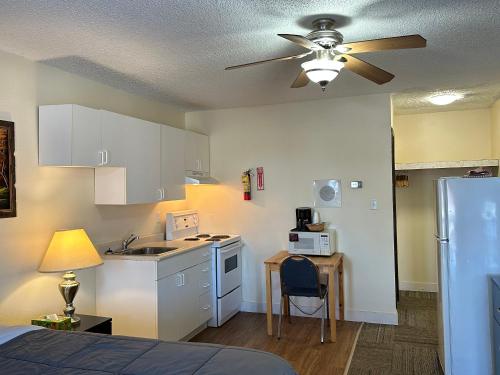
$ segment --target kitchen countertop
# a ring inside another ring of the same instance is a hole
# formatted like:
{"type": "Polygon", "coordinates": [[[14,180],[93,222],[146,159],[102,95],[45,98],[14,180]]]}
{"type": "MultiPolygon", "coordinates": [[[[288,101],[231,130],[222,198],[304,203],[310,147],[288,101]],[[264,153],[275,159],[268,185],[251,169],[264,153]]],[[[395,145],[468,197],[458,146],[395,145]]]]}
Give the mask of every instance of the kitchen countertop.
{"type": "Polygon", "coordinates": [[[180,254],[212,245],[212,242],[208,241],[192,241],[194,242],[178,241],[155,241],[142,243],[136,246],[132,246],[128,249],[148,247],[177,247],[176,250],[166,252],[166,253],[155,255],[123,255],[119,254],[115,255],[107,254],[101,255],[105,261],[112,260],[123,260],[146,261],[160,261],[180,254]]]}

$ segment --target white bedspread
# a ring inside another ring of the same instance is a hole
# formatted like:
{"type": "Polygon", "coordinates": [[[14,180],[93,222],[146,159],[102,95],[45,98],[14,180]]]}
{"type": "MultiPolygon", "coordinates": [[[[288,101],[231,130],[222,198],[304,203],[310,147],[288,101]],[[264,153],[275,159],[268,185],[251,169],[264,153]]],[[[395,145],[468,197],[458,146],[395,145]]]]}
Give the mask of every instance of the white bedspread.
{"type": "Polygon", "coordinates": [[[41,329],[45,329],[43,327],[31,325],[9,326],[4,326],[0,325],[0,345],[1,345],[13,339],[18,336],[30,331],[41,329]]]}

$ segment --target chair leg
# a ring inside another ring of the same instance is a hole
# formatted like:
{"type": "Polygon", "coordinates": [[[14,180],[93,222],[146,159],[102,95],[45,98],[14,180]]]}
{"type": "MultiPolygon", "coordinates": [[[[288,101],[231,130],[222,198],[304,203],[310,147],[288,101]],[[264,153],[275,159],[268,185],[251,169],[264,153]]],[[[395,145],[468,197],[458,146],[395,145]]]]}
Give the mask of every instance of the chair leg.
{"type": "Polygon", "coordinates": [[[278,341],[281,337],[281,331],[282,319],[283,305],[283,301],[284,297],[282,296],[281,295],[280,302],[280,306],[278,328],[278,333],[277,335],[278,341]]]}
{"type": "Polygon", "coordinates": [[[321,342],[323,345],[324,341],[324,326],[326,307],[326,299],[322,299],[323,306],[322,307],[321,327],[321,342]]]}
{"type": "Polygon", "coordinates": [[[329,305],[328,300],[329,302],[329,291],[328,290],[325,297],[327,313],[326,315],[327,323],[329,326],[331,323],[330,316],[329,305]]]}

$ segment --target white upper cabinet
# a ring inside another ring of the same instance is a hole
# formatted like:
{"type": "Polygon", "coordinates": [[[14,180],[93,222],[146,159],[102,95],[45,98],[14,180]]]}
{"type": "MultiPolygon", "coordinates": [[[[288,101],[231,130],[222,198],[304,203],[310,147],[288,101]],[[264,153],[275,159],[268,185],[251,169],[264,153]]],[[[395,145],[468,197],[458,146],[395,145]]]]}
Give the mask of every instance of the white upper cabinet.
{"type": "MultiPolygon", "coordinates": [[[[65,105],[48,105],[39,107],[39,166],[78,166],[95,168],[95,204],[118,205],[150,203],[161,201],[185,199],[185,150],[187,138],[184,130],[154,123],[104,110],[98,110],[71,104],[65,105]]],[[[208,137],[194,133],[189,138],[192,149],[194,173],[203,173],[197,176],[208,174],[208,137]]]]}
{"type": "Polygon", "coordinates": [[[104,168],[97,169],[95,173],[95,204],[128,204],[149,203],[163,200],[161,185],[161,170],[160,166],[161,156],[161,125],[130,117],[117,114],[102,110],[102,149],[104,157],[104,168]],[[124,171],[116,170],[116,168],[124,168],[124,171]]]}
{"type": "Polygon", "coordinates": [[[185,172],[187,176],[210,176],[210,164],[209,141],[209,137],[205,135],[189,131],[185,131],[185,138],[186,142],[185,149],[185,172]]]}
{"type": "Polygon", "coordinates": [[[69,104],[65,105],[48,105],[39,107],[39,165],[44,166],[69,166],[92,167],[98,166],[102,163],[102,159],[100,139],[100,111],[95,109],[69,104]]]}
{"type": "Polygon", "coordinates": [[[163,195],[162,200],[180,200],[185,199],[185,175],[183,157],[185,150],[185,131],[180,129],[175,128],[168,126],[161,126],[161,186],[163,195]]]}

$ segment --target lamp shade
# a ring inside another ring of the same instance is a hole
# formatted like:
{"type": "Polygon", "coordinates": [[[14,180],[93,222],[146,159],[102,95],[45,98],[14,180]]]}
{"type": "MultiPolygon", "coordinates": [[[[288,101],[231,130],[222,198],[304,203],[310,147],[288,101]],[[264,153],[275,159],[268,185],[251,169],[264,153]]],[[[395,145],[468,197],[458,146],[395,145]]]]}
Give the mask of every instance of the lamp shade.
{"type": "Polygon", "coordinates": [[[93,267],[102,264],[103,262],[100,256],[83,228],[74,230],[56,231],[54,234],[47,250],[39,268],[39,272],[59,272],[82,269],[93,267]]]}

